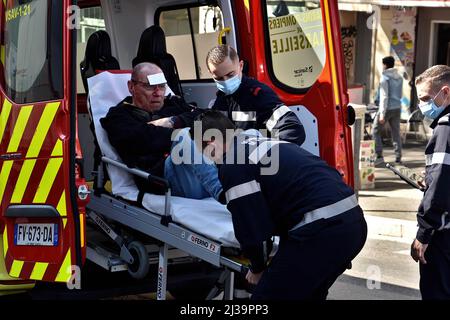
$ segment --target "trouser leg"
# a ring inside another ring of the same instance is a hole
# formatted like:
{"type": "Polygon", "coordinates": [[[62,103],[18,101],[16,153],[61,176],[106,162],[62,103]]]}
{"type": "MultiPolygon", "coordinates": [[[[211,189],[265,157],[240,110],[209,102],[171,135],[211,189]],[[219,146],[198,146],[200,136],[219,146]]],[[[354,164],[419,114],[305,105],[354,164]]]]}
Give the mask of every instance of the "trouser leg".
{"type": "Polygon", "coordinates": [[[344,272],[346,267],[362,248],[367,236],[367,227],[363,217],[355,221],[325,227],[314,236],[296,239],[290,237],[282,239],[277,253],[268,269],[264,273],[252,296],[253,300],[273,300],[326,299],[328,290],[333,284],[338,276],[344,272]]]}
{"type": "Polygon", "coordinates": [[[401,110],[399,109],[397,110],[389,111],[388,110],[386,119],[389,123],[391,130],[395,155],[396,155],[396,159],[400,160],[402,155],[402,145],[400,131],[400,120],[401,110]]]}
{"type": "Polygon", "coordinates": [[[435,232],[425,254],[425,258],[428,264],[420,264],[420,289],[423,300],[450,300],[450,230],[435,232]]]}
{"type": "Polygon", "coordinates": [[[374,120],[373,130],[372,134],[375,141],[375,150],[378,157],[382,157],[383,153],[383,148],[381,135],[384,125],[380,124],[379,121],[379,112],[378,112],[374,120]]]}

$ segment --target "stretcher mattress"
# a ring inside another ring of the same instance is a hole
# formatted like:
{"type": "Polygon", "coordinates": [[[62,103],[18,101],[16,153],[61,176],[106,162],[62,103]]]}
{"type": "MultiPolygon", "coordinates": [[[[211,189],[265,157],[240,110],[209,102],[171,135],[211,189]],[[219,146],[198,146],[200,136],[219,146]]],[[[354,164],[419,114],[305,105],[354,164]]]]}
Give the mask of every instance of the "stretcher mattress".
{"type": "MultiPolygon", "coordinates": [[[[171,197],[171,215],[173,221],[188,228],[194,232],[220,242],[225,246],[238,248],[239,246],[234,234],[231,215],[224,205],[211,198],[199,200],[177,197],[171,197]]],[[[117,104],[129,95],[127,82],[130,78],[131,74],[114,74],[106,71],[88,79],[89,93],[89,103],[98,142],[103,155],[113,160],[122,162],[115,149],[111,146],[106,132],[100,124],[100,119],[106,116],[109,109],[117,104]]],[[[139,193],[132,175],[125,171],[110,165],[107,168],[112,186],[112,193],[127,200],[136,201],[139,193]]],[[[150,194],[145,194],[142,202],[143,208],[160,215],[164,214],[165,202],[165,196],[150,194]]]]}

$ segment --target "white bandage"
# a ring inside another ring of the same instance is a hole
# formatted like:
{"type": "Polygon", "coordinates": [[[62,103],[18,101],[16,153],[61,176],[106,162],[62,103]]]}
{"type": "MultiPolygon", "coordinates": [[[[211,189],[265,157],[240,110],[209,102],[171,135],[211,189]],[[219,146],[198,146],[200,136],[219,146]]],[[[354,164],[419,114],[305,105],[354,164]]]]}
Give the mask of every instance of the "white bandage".
{"type": "Polygon", "coordinates": [[[148,75],[147,77],[150,85],[156,85],[160,84],[167,83],[167,81],[163,73],[156,73],[158,74],[148,75]]]}

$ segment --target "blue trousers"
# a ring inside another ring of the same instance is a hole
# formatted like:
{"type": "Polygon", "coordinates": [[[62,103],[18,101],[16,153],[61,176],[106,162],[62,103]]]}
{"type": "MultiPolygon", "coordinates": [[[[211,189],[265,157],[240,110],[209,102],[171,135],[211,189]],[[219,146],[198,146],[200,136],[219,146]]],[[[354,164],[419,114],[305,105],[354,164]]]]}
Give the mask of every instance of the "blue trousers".
{"type": "Polygon", "coordinates": [[[206,158],[196,147],[188,132],[188,127],[181,130],[173,143],[172,148],[171,155],[166,159],[164,172],[165,178],[169,181],[172,191],[172,195],[182,197],[197,199],[212,197],[218,200],[219,196],[222,191],[222,186],[218,178],[218,170],[214,163],[206,158]]]}

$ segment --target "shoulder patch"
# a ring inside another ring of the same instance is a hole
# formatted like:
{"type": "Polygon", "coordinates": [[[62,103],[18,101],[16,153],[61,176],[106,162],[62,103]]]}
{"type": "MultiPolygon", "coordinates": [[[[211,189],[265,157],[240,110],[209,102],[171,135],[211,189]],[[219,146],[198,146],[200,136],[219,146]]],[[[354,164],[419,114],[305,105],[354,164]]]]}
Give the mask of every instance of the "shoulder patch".
{"type": "Polygon", "coordinates": [[[255,96],[257,96],[260,91],[261,91],[261,87],[255,87],[251,89],[252,94],[255,96]]]}
{"type": "Polygon", "coordinates": [[[444,116],[439,119],[438,124],[442,124],[449,125],[450,123],[450,114],[448,114],[444,116]]]}

